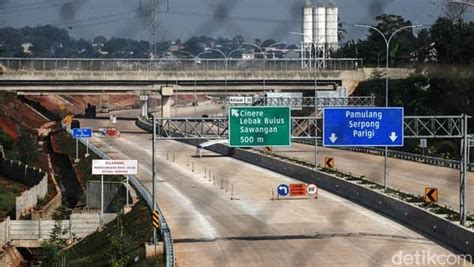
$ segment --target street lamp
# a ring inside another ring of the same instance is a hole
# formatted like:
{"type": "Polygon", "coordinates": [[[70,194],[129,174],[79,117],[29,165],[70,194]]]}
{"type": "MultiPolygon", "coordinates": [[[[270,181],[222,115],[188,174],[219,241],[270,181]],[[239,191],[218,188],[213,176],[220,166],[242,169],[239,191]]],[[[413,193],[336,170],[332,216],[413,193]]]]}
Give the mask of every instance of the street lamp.
{"type": "Polygon", "coordinates": [[[452,0],[448,2],[455,3],[464,4],[468,5],[472,7],[474,7],[474,3],[464,1],[458,0],[452,0]]]}
{"type": "MultiPolygon", "coordinates": [[[[315,136],[314,157],[314,161],[315,169],[317,169],[318,163],[317,152],[319,151],[317,150],[318,128],[317,120],[318,114],[318,109],[317,88],[317,84],[316,63],[316,58],[315,56],[314,76],[314,101],[315,107],[314,111],[315,117],[315,136]]],[[[305,37],[303,38],[308,38],[310,37],[303,34],[304,33],[294,32],[290,32],[290,34],[299,35],[305,37]]],[[[311,39],[311,43],[315,46],[315,49],[318,49],[319,41],[320,41],[322,37],[321,36],[315,44],[311,39]]]]}
{"type": "MultiPolygon", "coordinates": [[[[388,100],[389,78],[389,53],[390,43],[393,38],[395,35],[403,30],[410,29],[418,27],[420,27],[423,25],[417,25],[405,26],[398,29],[393,32],[387,40],[387,38],[383,32],[377,28],[373,26],[367,25],[355,24],[356,27],[360,27],[369,28],[376,31],[377,32],[382,36],[386,44],[386,77],[385,100],[385,106],[388,107],[388,100]]],[[[388,148],[386,145],[385,149],[384,162],[384,186],[385,192],[387,189],[387,164],[388,148]]]]}
{"type": "Polygon", "coordinates": [[[252,43],[242,43],[241,45],[253,46],[254,47],[258,48],[263,55],[264,60],[263,73],[263,92],[265,93],[266,89],[265,91],[266,79],[265,80],[266,72],[266,54],[263,50],[262,47],[256,44],[252,43]]]}
{"type": "Polygon", "coordinates": [[[196,58],[193,54],[187,51],[179,50],[177,51],[171,52],[172,55],[174,55],[174,53],[180,53],[188,55],[192,58],[196,58]]]}

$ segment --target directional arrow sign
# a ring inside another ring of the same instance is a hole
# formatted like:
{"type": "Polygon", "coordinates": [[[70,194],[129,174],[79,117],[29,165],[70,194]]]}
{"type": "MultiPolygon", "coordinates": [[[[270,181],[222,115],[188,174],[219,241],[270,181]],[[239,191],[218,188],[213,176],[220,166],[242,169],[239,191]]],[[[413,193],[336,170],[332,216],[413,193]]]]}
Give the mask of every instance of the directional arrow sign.
{"type": "Polygon", "coordinates": [[[437,203],[438,201],[438,189],[436,188],[425,188],[425,202],[428,203],[437,203]]]}
{"type": "Polygon", "coordinates": [[[403,128],[404,112],[403,108],[397,107],[395,108],[325,108],[323,111],[323,146],[403,146],[403,128]]]}
{"type": "Polygon", "coordinates": [[[286,196],[289,192],[289,188],[286,184],[282,184],[278,186],[277,191],[280,196],[286,196]]]}

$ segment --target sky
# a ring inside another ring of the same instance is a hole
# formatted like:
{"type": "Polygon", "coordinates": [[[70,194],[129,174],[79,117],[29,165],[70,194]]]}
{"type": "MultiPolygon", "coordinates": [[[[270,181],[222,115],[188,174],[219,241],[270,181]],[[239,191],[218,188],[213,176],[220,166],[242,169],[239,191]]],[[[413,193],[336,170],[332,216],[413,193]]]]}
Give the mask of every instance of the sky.
{"type": "MultiPolygon", "coordinates": [[[[302,18],[302,8],[307,0],[156,0],[156,32],[157,40],[174,40],[178,38],[185,40],[192,36],[198,35],[230,37],[241,35],[250,42],[256,38],[292,42],[299,42],[300,37],[288,34],[291,32],[301,32],[302,18]]],[[[68,29],[73,37],[90,39],[100,35],[107,37],[123,37],[150,41],[151,31],[151,0],[0,0],[0,27],[17,27],[49,24],[68,29]]],[[[347,39],[363,38],[367,30],[351,26],[356,23],[374,24],[374,16],[383,13],[399,14],[417,24],[431,25],[441,13],[440,0],[335,0],[347,32],[347,39]]],[[[474,8],[466,18],[471,21],[474,16],[474,8]]],[[[322,1],[318,3],[327,4],[330,0],[322,1]]]]}

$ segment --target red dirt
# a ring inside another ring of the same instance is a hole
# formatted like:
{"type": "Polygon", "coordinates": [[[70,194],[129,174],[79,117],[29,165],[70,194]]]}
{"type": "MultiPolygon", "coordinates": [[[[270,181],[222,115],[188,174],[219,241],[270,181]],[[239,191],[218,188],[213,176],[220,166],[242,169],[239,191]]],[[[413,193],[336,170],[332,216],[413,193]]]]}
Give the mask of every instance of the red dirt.
{"type": "Polygon", "coordinates": [[[110,96],[106,95],[101,96],[101,100],[100,101],[99,96],[90,95],[92,96],[64,96],[29,96],[28,98],[32,100],[40,102],[45,108],[55,113],[61,106],[70,111],[76,114],[80,114],[84,113],[85,108],[88,103],[96,106],[99,111],[100,102],[108,105],[110,109],[121,109],[131,107],[139,107],[139,98],[134,95],[114,95],[110,96]]]}
{"type": "Polygon", "coordinates": [[[9,136],[16,140],[18,138],[18,134],[16,131],[16,126],[14,122],[10,119],[4,116],[0,116],[0,128],[9,136]]]}

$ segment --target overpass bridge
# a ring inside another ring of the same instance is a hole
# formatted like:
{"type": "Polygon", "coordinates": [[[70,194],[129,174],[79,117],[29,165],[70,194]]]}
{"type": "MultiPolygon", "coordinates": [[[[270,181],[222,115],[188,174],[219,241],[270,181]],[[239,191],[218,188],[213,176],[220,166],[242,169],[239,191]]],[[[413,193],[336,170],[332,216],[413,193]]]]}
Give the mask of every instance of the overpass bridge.
{"type": "MultiPolygon", "coordinates": [[[[364,68],[362,59],[349,58],[327,59],[255,59],[249,60],[239,59],[78,59],[32,58],[0,58],[0,88],[17,92],[21,94],[66,94],[140,93],[160,90],[163,86],[168,87],[172,86],[176,94],[203,93],[207,94],[218,93],[243,93],[267,91],[291,91],[314,90],[316,82],[318,90],[334,90],[339,86],[345,86],[351,93],[359,82],[369,79],[374,69],[364,68]]],[[[412,71],[407,69],[392,69],[390,75],[395,78],[407,77],[412,71]]]]}

